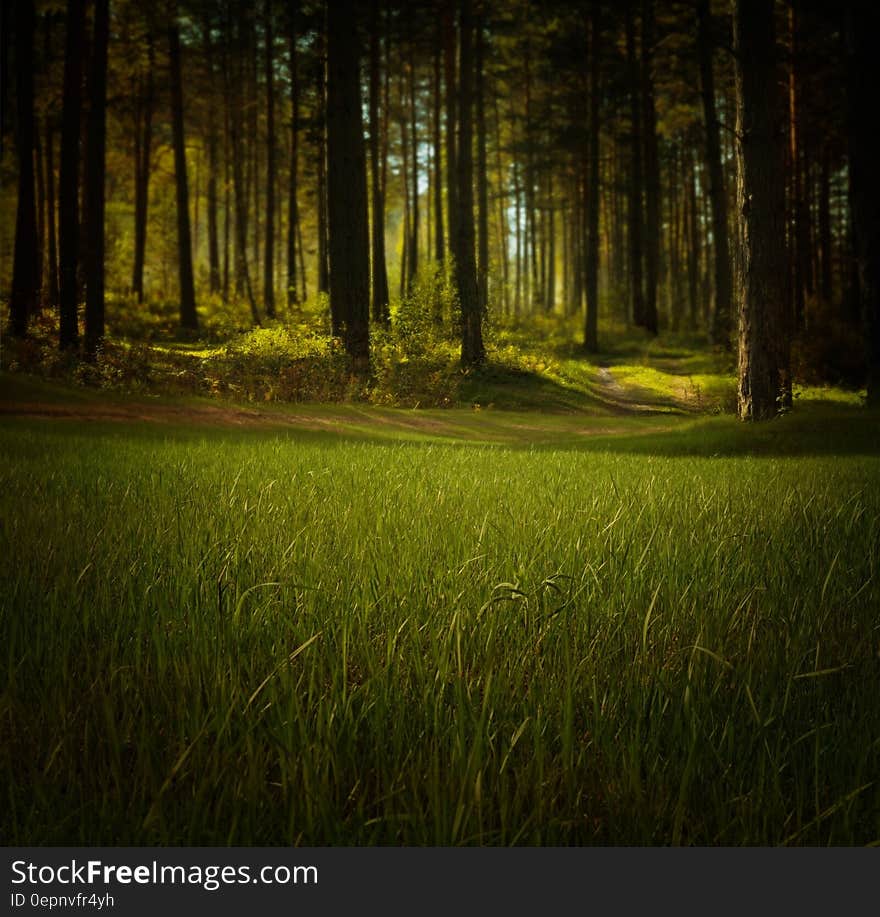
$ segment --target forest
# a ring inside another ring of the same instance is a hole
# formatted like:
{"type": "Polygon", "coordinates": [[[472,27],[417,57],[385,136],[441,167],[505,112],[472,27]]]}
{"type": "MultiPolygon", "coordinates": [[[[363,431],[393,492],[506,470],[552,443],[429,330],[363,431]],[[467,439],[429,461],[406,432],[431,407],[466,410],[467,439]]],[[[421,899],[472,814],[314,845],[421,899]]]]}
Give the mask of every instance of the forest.
{"type": "Polygon", "coordinates": [[[880,151],[875,124],[880,5],[864,0],[115,0],[9,0],[0,21],[0,520],[0,770],[9,788],[0,833],[5,844],[846,845],[880,843],[880,643],[880,151]]]}

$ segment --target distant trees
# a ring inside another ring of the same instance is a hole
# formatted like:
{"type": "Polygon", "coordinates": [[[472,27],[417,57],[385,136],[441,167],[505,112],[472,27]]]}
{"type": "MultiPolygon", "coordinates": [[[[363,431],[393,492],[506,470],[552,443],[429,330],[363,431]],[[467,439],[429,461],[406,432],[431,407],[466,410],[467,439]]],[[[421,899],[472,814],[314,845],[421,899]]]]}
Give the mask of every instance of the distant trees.
{"type": "MultiPolygon", "coordinates": [[[[115,311],[114,291],[138,301],[178,298],[180,326],[198,328],[197,294],[244,306],[244,322],[279,321],[329,305],[330,329],[364,365],[370,326],[394,327],[399,304],[428,311],[433,334],[459,337],[466,366],[484,360],[483,324],[557,314],[582,330],[585,351],[596,352],[605,321],[634,326],[650,336],[666,329],[698,333],[722,348],[739,339],[749,380],[766,373],[754,347],[771,335],[778,407],[790,394],[789,346],[830,335],[866,333],[872,367],[878,364],[873,277],[874,152],[863,119],[845,113],[869,104],[863,74],[872,60],[853,30],[871,31],[870,3],[795,4],[749,28],[752,6],[699,0],[685,4],[659,0],[478,4],[471,0],[384,0],[342,5],[349,34],[334,33],[346,56],[364,50],[363,72],[330,60],[331,27],[338,27],[337,3],[228,0],[176,0],[180,15],[168,17],[128,0],[66,0],[65,9],[13,0],[6,130],[15,128],[17,193],[5,192],[16,221],[14,246],[0,247],[0,285],[9,292],[10,328],[21,335],[37,309],[58,304],[60,345],[78,348],[80,308],[85,303],[87,351],[96,351],[103,333],[103,287],[115,311]],[[722,52],[734,22],[743,41],[764,41],[766,28],[777,30],[777,54],[741,87],[742,118],[762,123],[761,104],[774,106],[777,188],[764,205],[763,125],[738,136],[734,57],[722,52]],[[103,21],[109,26],[106,107],[99,88],[103,21]],[[768,287],[756,288],[765,256],[778,260],[768,287]],[[747,303],[744,334],[734,335],[734,303],[747,303]],[[350,279],[332,278],[333,261],[350,279]],[[102,136],[107,174],[100,174],[102,136]]],[[[749,381],[744,390],[744,415],[765,416],[764,395],[749,381]]]]}

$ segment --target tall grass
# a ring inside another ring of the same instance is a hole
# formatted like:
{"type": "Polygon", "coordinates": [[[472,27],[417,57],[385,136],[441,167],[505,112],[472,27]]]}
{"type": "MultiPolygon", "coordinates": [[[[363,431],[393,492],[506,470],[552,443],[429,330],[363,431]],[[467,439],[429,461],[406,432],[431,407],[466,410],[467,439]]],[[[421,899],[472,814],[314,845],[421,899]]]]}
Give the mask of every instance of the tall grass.
{"type": "Polygon", "coordinates": [[[7,844],[857,844],[880,841],[880,460],[875,456],[719,457],[635,455],[606,440],[589,451],[375,443],[278,435],[95,427],[76,431],[16,421],[0,432],[0,660],[0,839],[7,844]]]}

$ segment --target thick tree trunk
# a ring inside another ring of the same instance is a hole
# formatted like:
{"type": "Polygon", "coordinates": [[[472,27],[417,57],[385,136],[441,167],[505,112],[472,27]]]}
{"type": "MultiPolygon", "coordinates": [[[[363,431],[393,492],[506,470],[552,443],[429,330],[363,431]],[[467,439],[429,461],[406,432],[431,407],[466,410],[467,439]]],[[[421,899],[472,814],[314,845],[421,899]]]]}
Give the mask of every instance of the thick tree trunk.
{"type": "Polygon", "coordinates": [[[16,0],[15,6],[16,70],[15,79],[18,116],[16,138],[18,165],[18,192],[12,286],[10,301],[10,320],[12,334],[22,337],[27,333],[28,322],[37,308],[38,248],[34,179],[34,49],[35,19],[34,0],[16,0]]]}
{"type": "Polygon", "coordinates": [[[61,349],[76,347],[79,341],[78,323],[79,205],[80,127],[81,123],[81,86],[85,24],[85,0],[68,0],[67,6],[59,188],[59,224],[60,318],[59,341],[61,349]]]}
{"type": "Polygon", "coordinates": [[[875,43],[880,25],[880,9],[875,3],[858,0],[848,0],[846,11],[847,82],[849,149],[852,190],[852,208],[862,317],[866,327],[868,364],[867,397],[869,405],[880,405],[880,176],[878,172],[880,148],[874,123],[869,113],[873,110],[880,71],[875,43]]]}
{"type": "Polygon", "coordinates": [[[298,189],[299,145],[299,86],[297,40],[297,19],[299,8],[298,2],[292,2],[289,7],[288,61],[291,90],[291,144],[288,191],[287,277],[287,299],[288,307],[296,307],[300,304],[297,280],[297,249],[299,225],[298,189]]]}
{"type": "MultiPolygon", "coordinates": [[[[600,81],[599,50],[601,46],[600,31],[600,13],[598,0],[594,0],[591,7],[589,52],[590,84],[587,185],[584,205],[587,217],[585,273],[586,305],[584,332],[584,349],[592,353],[598,351],[598,296],[600,187],[599,182],[601,90],[600,81]]],[[[578,305],[580,301],[580,289],[578,289],[578,305]]]]}
{"type": "Polygon", "coordinates": [[[105,205],[106,98],[108,41],[109,37],[109,0],[95,0],[94,13],[94,35],[89,86],[90,102],[89,106],[86,175],[86,223],[88,230],[86,252],[85,350],[88,357],[93,358],[102,344],[105,330],[104,275],[105,235],[104,225],[105,205]]]}
{"type": "Polygon", "coordinates": [[[474,219],[472,145],[473,130],[472,119],[473,67],[472,52],[473,24],[471,0],[460,0],[459,120],[459,141],[457,153],[457,242],[455,250],[456,276],[462,319],[462,336],[461,361],[464,366],[476,366],[485,360],[485,351],[482,336],[482,318],[477,281],[474,219]]]}
{"type": "Polygon", "coordinates": [[[174,152],[177,214],[179,275],[180,311],[180,324],[183,329],[198,330],[193,272],[185,141],[182,81],[180,55],[179,32],[175,15],[169,24],[168,31],[172,108],[172,128],[174,152]]]}
{"type": "Polygon", "coordinates": [[[276,159],[275,110],[274,35],[272,25],[272,15],[271,0],[265,0],[264,15],[265,55],[264,59],[265,67],[264,75],[266,86],[267,162],[265,216],[265,235],[263,285],[263,302],[267,318],[275,319],[274,258],[275,231],[276,159]]]}
{"type": "Polygon", "coordinates": [[[456,60],[455,0],[446,0],[443,11],[444,43],[443,47],[446,114],[445,122],[446,136],[447,208],[447,226],[449,235],[450,249],[454,251],[458,244],[457,209],[458,182],[456,129],[458,121],[457,112],[457,92],[455,76],[456,60]]]}
{"type": "Polygon", "coordinates": [[[643,116],[645,187],[645,284],[644,325],[650,333],[656,335],[658,330],[657,292],[658,285],[660,234],[660,182],[653,69],[654,21],[654,0],[642,0],[642,23],[641,68],[643,116]]]}
{"type": "Polygon", "coordinates": [[[327,8],[328,61],[327,108],[328,198],[331,309],[343,322],[345,346],[357,374],[369,372],[369,296],[370,292],[369,241],[365,153],[361,109],[358,36],[356,25],[356,3],[352,0],[334,0],[327,8]]]}
{"type": "Polygon", "coordinates": [[[478,19],[476,31],[476,116],[477,138],[477,205],[478,209],[477,232],[478,239],[477,252],[478,273],[477,277],[480,308],[484,315],[488,311],[489,288],[489,239],[488,214],[487,139],[485,109],[485,81],[484,68],[485,46],[482,21],[478,19]]]}
{"type": "Polygon", "coordinates": [[[56,188],[54,168],[54,128],[47,116],[46,123],[45,164],[47,192],[47,232],[48,254],[48,306],[57,307],[59,299],[58,280],[58,260],[56,226],[56,188]]]}
{"type": "Polygon", "coordinates": [[[374,323],[387,326],[390,320],[388,283],[385,246],[385,213],[384,190],[382,183],[382,166],[380,159],[382,148],[380,141],[380,83],[381,61],[380,36],[380,13],[378,0],[372,0],[370,22],[369,115],[370,177],[372,207],[371,243],[372,263],[371,311],[374,323]]]}
{"type": "Polygon", "coordinates": [[[734,37],[736,57],[738,194],[740,256],[739,261],[739,366],[738,411],[742,420],[763,420],[777,415],[788,346],[784,317],[786,308],[784,179],[782,169],[781,120],[777,84],[773,4],[765,0],[734,0],[734,37]]]}

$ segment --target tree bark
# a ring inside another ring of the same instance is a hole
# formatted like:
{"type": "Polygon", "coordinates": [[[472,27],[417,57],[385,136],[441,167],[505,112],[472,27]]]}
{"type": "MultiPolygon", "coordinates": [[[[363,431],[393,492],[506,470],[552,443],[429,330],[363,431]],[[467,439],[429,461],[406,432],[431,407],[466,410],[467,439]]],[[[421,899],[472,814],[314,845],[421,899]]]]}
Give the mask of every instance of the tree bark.
{"type": "MultiPolygon", "coordinates": [[[[299,130],[300,110],[297,41],[297,19],[299,11],[299,2],[293,2],[289,5],[288,62],[291,91],[291,146],[289,172],[288,199],[287,274],[287,299],[288,307],[297,307],[300,301],[297,280],[297,254],[300,226],[298,196],[299,150],[299,130]]],[[[302,272],[303,285],[305,283],[304,271],[302,272]]]]}
{"type": "Polygon", "coordinates": [[[369,120],[370,176],[372,207],[371,241],[372,263],[371,309],[374,322],[387,327],[390,320],[388,283],[385,248],[385,205],[380,158],[382,151],[380,140],[380,81],[381,61],[380,38],[380,13],[378,0],[372,0],[370,21],[369,50],[370,57],[369,88],[369,120]]]}
{"type": "Polygon", "coordinates": [[[642,22],[641,67],[643,116],[645,186],[645,282],[644,324],[649,333],[656,335],[658,330],[657,290],[658,286],[660,233],[660,182],[653,69],[654,21],[654,0],[642,0],[642,22]]]}
{"type": "Polygon", "coordinates": [[[86,223],[88,230],[86,250],[85,352],[92,359],[102,345],[105,331],[104,274],[105,236],[104,220],[105,210],[106,96],[108,43],[109,37],[109,0],[95,0],[91,70],[89,85],[90,102],[89,106],[86,172],[86,223]]]}
{"type": "Polygon", "coordinates": [[[148,34],[148,65],[146,75],[139,77],[138,112],[135,128],[135,209],[134,238],[134,261],[132,281],[132,291],[136,294],[139,303],[144,302],[144,273],[149,193],[149,181],[151,168],[152,124],[154,101],[154,70],[155,58],[152,36],[148,34]]]}
{"type": "Polygon", "coordinates": [[[47,198],[47,230],[48,252],[48,305],[54,308],[58,306],[59,298],[58,281],[58,260],[56,226],[56,193],[54,157],[54,128],[48,116],[46,122],[45,166],[46,172],[47,198]]]}
{"type": "Polygon", "coordinates": [[[10,321],[12,334],[21,337],[26,335],[29,320],[37,308],[38,248],[34,178],[34,49],[35,19],[34,0],[16,0],[14,12],[15,17],[17,124],[16,141],[18,164],[18,192],[12,286],[10,300],[10,321]]]}
{"type": "Polygon", "coordinates": [[[626,31],[626,49],[629,77],[630,111],[631,131],[630,135],[631,163],[629,182],[629,213],[628,228],[630,263],[629,267],[630,279],[632,321],[639,326],[646,326],[643,272],[643,199],[642,138],[642,114],[640,100],[639,68],[635,47],[635,28],[633,18],[633,0],[629,0],[626,9],[625,27],[626,31]]]}
{"type": "Polygon", "coordinates": [[[438,17],[434,52],[433,93],[433,154],[434,164],[433,187],[434,233],[434,257],[438,268],[443,266],[446,256],[444,229],[443,204],[442,133],[441,129],[442,109],[442,49],[443,31],[442,18],[438,17]]]}
{"type": "Polygon", "coordinates": [[[727,202],[721,158],[720,133],[715,101],[715,87],[713,67],[713,44],[711,32],[710,0],[698,0],[697,9],[698,52],[700,71],[700,82],[705,132],[705,159],[708,176],[714,246],[714,270],[715,306],[711,321],[710,336],[712,342],[727,349],[732,348],[732,288],[728,229],[727,202]]]}
{"type": "Polygon", "coordinates": [[[467,367],[481,364],[486,357],[482,336],[482,319],[477,282],[474,221],[472,143],[473,132],[472,117],[473,68],[472,51],[473,24],[471,0],[461,0],[460,9],[459,102],[458,106],[459,126],[459,141],[457,153],[457,242],[455,252],[456,277],[462,318],[461,363],[467,367]]]}
{"type": "Polygon", "coordinates": [[[272,24],[271,0],[265,0],[264,13],[265,54],[264,61],[265,65],[267,134],[266,139],[267,166],[266,183],[264,268],[263,275],[263,303],[267,318],[275,319],[274,260],[275,228],[276,161],[275,110],[274,39],[272,24]]]}
{"type": "Polygon", "coordinates": [[[59,187],[59,225],[60,317],[59,340],[61,350],[76,347],[79,342],[78,322],[79,204],[80,129],[81,115],[81,88],[83,45],[85,26],[85,0],[68,0],[67,7],[59,187]]]}
{"type": "Polygon", "coordinates": [[[848,0],[846,10],[846,70],[850,169],[852,186],[852,209],[862,317],[865,324],[868,362],[867,399],[871,406],[880,405],[880,179],[877,168],[880,151],[873,119],[869,114],[873,109],[880,68],[875,44],[880,24],[880,11],[876,4],[859,0],[848,0]]]}
{"type": "Polygon", "coordinates": [[[446,114],[445,122],[446,136],[447,208],[447,225],[450,243],[450,249],[454,251],[458,243],[457,211],[458,180],[456,127],[458,122],[457,111],[457,93],[455,76],[456,58],[455,0],[446,0],[443,12],[444,43],[443,47],[446,114]]]}
{"type": "MultiPolygon", "coordinates": [[[[590,97],[588,167],[586,194],[584,203],[587,213],[586,261],[585,265],[586,307],[584,331],[584,349],[591,353],[598,351],[598,296],[600,187],[599,182],[601,88],[600,81],[599,52],[601,44],[599,0],[593,0],[590,18],[589,66],[590,70],[590,97]]],[[[580,301],[580,284],[576,283],[579,305],[580,301]]]]}
{"type": "Polygon", "coordinates": [[[484,69],[485,45],[482,19],[478,19],[476,30],[476,115],[477,141],[477,206],[478,210],[477,231],[478,240],[477,249],[477,276],[479,301],[481,312],[485,315],[488,309],[489,295],[489,237],[488,212],[487,138],[485,108],[485,78],[484,69]]]}
{"type": "Polygon", "coordinates": [[[327,8],[328,63],[327,72],[327,134],[328,198],[331,310],[342,319],[346,349],[356,373],[365,375],[369,370],[369,302],[370,286],[368,217],[365,155],[361,109],[358,35],[355,23],[357,6],[354,0],[334,0],[327,8]]]}
{"type": "Polygon", "coordinates": [[[773,4],[763,0],[734,0],[734,38],[736,63],[739,242],[739,364],[738,413],[742,420],[765,420],[775,416],[780,405],[788,344],[784,319],[787,296],[785,276],[785,211],[780,126],[782,121],[777,86],[773,4]]]}

